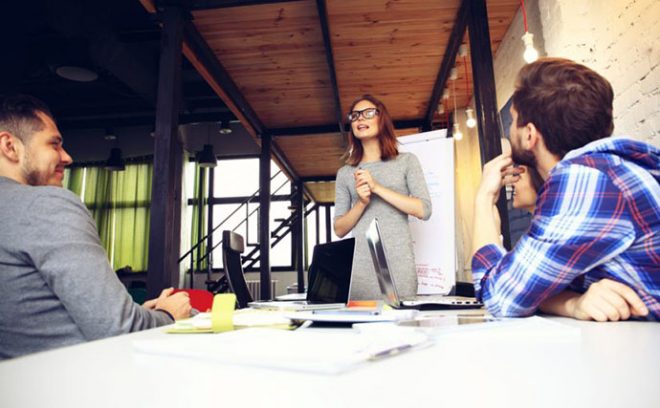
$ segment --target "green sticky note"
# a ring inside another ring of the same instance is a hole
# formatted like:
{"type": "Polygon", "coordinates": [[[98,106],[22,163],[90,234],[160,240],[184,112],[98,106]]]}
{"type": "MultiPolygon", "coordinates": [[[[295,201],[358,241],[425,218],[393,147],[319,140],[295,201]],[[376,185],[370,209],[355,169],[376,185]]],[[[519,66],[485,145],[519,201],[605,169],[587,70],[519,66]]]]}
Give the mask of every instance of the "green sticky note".
{"type": "Polygon", "coordinates": [[[211,324],[213,332],[219,332],[230,331],[234,329],[233,318],[236,302],[236,295],[231,293],[227,294],[218,294],[214,296],[214,298],[211,315],[211,324]]]}

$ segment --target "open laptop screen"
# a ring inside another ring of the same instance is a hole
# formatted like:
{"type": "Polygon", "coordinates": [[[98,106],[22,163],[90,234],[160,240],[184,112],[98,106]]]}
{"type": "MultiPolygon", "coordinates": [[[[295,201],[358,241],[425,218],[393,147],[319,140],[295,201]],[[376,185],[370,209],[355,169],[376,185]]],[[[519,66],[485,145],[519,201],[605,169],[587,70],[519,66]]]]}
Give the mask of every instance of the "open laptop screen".
{"type": "Polygon", "coordinates": [[[315,245],[312,261],[309,271],[309,287],[307,293],[307,301],[310,303],[347,303],[349,298],[351,279],[351,274],[355,242],[355,238],[351,238],[324,244],[315,245]]]}
{"type": "Polygon", "coordinates": [[[387,256],[381,237],[380,229],[376,218],[371,223],[366,232],[367,241],[371,254],[379,285],[385,301],[389,305],[393,307],[399,307],[400,302],[389,266],[387,256]]]}

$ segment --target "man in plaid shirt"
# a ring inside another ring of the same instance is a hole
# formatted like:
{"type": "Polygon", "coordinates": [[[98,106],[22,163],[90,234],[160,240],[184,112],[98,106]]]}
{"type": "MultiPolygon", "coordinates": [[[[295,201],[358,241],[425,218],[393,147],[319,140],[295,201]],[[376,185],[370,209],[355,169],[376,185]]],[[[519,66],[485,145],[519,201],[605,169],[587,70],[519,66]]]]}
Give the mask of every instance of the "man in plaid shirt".
{"type": "Polygon", "coordinates": [[[613,130],[612,115],[613,91],[608,81],[588,68],[569,60],[545,58],[525,66],[518,75],[511,111],[512,119],[510,134],[512,153],[500,155],[484,166],[482,179],[475,201],[475,224],[472,269],[476,293],[492,314],[499,316],[528,316],[537,310],[586,320],[624,320],[632,317],[660,321],[660,150],[652,145],[626,138],[609,138],[613,130]],[[512,163],[534,166],[545,181],[539,193],[530,228],[510,252],[502,248],[499,236],[499,221],[494,206],[502,186],[518,179],[521,170],[512,163]]]}

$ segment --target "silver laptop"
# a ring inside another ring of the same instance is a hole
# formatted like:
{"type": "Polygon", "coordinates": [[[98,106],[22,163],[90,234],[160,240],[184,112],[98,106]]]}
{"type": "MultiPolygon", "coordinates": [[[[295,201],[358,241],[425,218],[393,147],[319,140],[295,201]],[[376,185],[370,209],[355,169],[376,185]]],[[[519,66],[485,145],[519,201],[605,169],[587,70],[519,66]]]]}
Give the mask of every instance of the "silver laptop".
{"type": "Polygon", "coordinates": [[[378,220],[374,219],[370,225],[366,233],[367,240],[379,284],[384,301],[390,306],[397,309],[402,309],[409,308],[423,310],[437,310],[458,309],[479,308],[483,306],[482,303],[471,297],[448,296],[442,295],[420,295],[410,299],[401,299],[398,295],[393,275],[391,273],[386,251],[382,241],[378,220]]]}
{"type": "Polygon", "coordinates": [[[248,303],[248,306],[259,309],[269,309],[293,311],[308,310],[338,309],[346,306],[349,298],[352,275],[352,266],[355,247],[355,238],[351,238],[314,246],[312,260],[308,275],[309,279],[306,300],[302,301],[257,301],[248,303]]]}

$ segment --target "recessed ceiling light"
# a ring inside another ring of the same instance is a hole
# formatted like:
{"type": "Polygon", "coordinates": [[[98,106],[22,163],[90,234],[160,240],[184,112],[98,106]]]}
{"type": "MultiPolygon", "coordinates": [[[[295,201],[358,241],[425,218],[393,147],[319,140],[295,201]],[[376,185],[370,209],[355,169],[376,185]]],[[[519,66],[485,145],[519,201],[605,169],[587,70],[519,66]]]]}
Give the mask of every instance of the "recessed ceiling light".
{"type": "Polygon", "coordinates": [[[94,81],[98,79],[98,74],[90,69],[78,66],[63,65],[56,68],[55,73],[59,76],[66,79],[79,82],[90,82],[94,81]]]}

